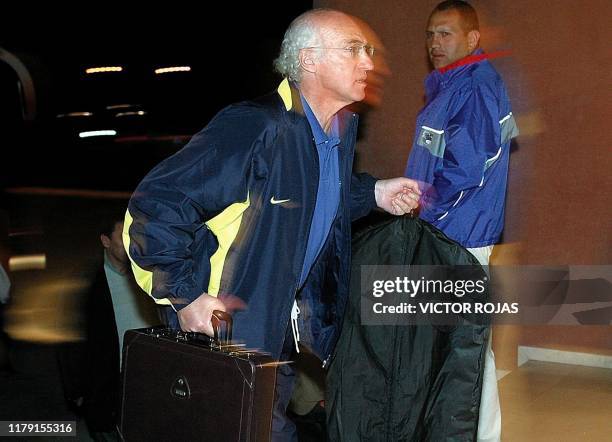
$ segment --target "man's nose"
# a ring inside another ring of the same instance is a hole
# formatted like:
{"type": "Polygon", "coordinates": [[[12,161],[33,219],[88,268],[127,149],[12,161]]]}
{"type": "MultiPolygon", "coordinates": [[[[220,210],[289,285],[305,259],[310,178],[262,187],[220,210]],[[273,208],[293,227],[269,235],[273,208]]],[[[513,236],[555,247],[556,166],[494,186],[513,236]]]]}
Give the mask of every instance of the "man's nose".
{"type": "Polygon", "coordinates": [[[364,50],[360,56],[360,64],[363,69],[369,71],[369,70],[373,70],[374,68],[373,56],[370,55],[365,51],[364,50]]]}
{"type": "Polygon", "coordinates": [[[436,48],[440,47],[440,35],[436,34],[432,34],[434,35],[430,37],[430,48],[436,48]]]}

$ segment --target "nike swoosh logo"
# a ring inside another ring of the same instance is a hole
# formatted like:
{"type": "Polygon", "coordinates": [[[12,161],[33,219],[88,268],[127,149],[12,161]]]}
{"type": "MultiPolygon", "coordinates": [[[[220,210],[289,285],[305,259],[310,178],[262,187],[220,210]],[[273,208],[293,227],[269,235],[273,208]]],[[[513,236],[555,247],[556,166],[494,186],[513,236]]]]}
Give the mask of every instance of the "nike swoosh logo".
{"type": "Polygon", "coordinates": [[[276,200],[274,196],[270,199],[270,203],[275,205],[283,203],[288,202],[291,200],[289,199],[276,200]]]}

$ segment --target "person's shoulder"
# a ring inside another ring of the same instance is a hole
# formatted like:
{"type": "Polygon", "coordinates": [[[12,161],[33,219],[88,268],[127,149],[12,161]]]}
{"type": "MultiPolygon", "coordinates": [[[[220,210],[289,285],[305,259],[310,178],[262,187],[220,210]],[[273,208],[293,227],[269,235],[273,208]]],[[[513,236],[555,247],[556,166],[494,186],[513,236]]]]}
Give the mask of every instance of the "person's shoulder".
{"type": "Polygon", "coordinates": [[[473,80],[485,83],[497,83],[501,81],[501,77],[489,60],[484,60],[477,64],[472,72],[472,76],[473,80]]]}
{"type": "Polygon", "coordinates": [[[496,99],[504,88],[504,84],[502,78],[489,61],[485,60],[478,63],[473,64],[465,75],[464,80],[458,90],[462,95],[470,96],[474,99],[482,98],[489,99],[496,99]]]}
{"type": "Polygon", "coordinates": [[[205,154],[212,148],[223,146],[223,150],[228,153],[249,151],[255,140],[260,139],[264,133],[274,133],[278,132],[280,121],[278,107],[271,95],[267,101],[260,99],[237,102],[229,105],[219,111],[203,129],[193,136],[190,142],[184,149],[193,155],[200,156],[205,154]]]}
{"type": "Polygon", "coordinates": [[[274,92],[252,100],[247,100],[231,104],[220,111],[213,119],[213,121],[220,119],[228,119],[235,120],[241,124],[246,125],[271,125],[278,124],[281,120],[282,115],[281,108],[282,102],[278,94],[274,92]]]}

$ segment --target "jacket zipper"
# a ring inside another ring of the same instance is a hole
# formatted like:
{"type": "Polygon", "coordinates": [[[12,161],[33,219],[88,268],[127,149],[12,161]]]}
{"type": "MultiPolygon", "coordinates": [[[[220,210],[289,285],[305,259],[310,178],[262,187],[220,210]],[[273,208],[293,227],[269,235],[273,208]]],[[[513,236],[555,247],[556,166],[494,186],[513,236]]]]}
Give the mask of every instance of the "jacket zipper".
{"type": "MultiPolygon", "coordinates": [[[[308,230],[306,236],[306,242],[304,248],[297,280],[295,284],[295,288],[293,292],[292,303],[291,311],[293,311],[293,305],[296,301],[298,291],[300,287],[300,281],[304,263],[305,259],[309,236],[312,224],[312,220],[314,216],[315,207],[316,203],[316,196],[315,201],[311,208],[308,227],[308,230]]],[[[316,165],[317,175],[316,180],[317,184],[319,180],[319,164],[318,153],[316,149],[316,145],[314,145],[315,153],[314,157],[316,165]]],[[[292,321],[292,316],[290,312],[289,318],[285,324],[284,330],[286,330],[292,321]]],[[[279,355],[282,353],[282,349],[284,345],[284,339],[282,340],[279,355]]],[[[312,136],[312,132],[309,126],[309,130],[314,144],[314,137],[312,136]]],[[[316,188],[317,192],[315,194],[315,196],[318,192],[318,183],[316,188]]],[[[295,333],[292,334],[295,340],[295,333]]],[[[297,342],[296,345],[296,350],[299,352],[297,349],[297,342]]],[[[311,148],[313,145],[311,142],[311,148]]]]}
{"type": "MultiPolygon", "coordinates": [[[[350,230],[350,203],[347,197],[346,192],[341,186],[341,193],[344,205],[348,214],[348,220],[343,220],[348,226],[347,235],[350,230]]],[[[301,271],[303,268],[306,252],[307,244],[306,245],[301,262],[302,264],[299,275],[294,292],[293,301],[296,302],[297,292],[299,290],[301,275],[301,271]]],[[[355,122],[357,115],[353,112],[351,124],[351,137],[355,137],[355,122]]],[[[309,236],[312,223],[312,219],[314,215],[314,205],[310,214],[310,221],[306,239],[307,243],[309,236]]],[[[331,359],[333,353],[329,353],[322,363],[322,368],[326,368],[331,359]]],[[[352,155],[348,155],[344,165],[344,169],[350,168],[352,161],[352,155]]],[[[319,166],[318,152],[317,151],[315,157],[316,166],[316,170],[319,171],[320,165],[319,166]]],[[[286,323],[285,330],[286,330],[292,320],[291,313],[289,319],[286,323]]],[[[342,187],[344,176],[340,175],[340,184],[342,187]]],[[[350,175],[350,170],[345,172],[344,175],[350,175]]],[[[317,178],[316,182],[318,183],[319,173],[317,173],[317,178]]],[[[284,343],[281,344],[281,352],[284,343]]],[[[343,139],[342,136],[340,142],[342,143],[343,139]]],[[[350,267],[350,263],[348,263],[348,267],[350,267]]],[[[318,185],[317,187],[317,194],[318,192],[318,185]]],[[[340,333],[341,329],[337,332],[340,333]]],[[[316,144],[315,146],[314,145],[316,151],[316,144]]]]}
{"type": "MultiPolygon", "coordinates": [[[[350,183],[350,178],[353,159],[353,152],[348,152],[343,165],[344,169],[342,174],[340,174],[341,197],[345,208],[343,219],[345,233],[348,234],[350,230],[350,195],[347,196],[347,191],[344,190],[345,183],[344,178],[347,177],[350,183]]],[[[356,138],[356,122],[357,116],[354,112],[352,115],[351,128],[351,133],[348,139],[356,138]]],[[[330,352],[322,362],[322,368],[325,369],[332,360],[333,352],[330,352]]],[[[347,265],[348,274],[350,275],[350,253],[349,255],[347,265]]],[[[347,287],[346,302],[348,304],[350,281],[347,287]]],[[[341,332],[341,328],[338,332],[338,339],[341,332]]],[[[343,317],[341,323],[343,323],[344,319],[343,317]]],[[[349,240],[349,248],[350,246],[350,238],[349,240]]],[[[338,282],[340,284],[340,277],[338,282]]]]}

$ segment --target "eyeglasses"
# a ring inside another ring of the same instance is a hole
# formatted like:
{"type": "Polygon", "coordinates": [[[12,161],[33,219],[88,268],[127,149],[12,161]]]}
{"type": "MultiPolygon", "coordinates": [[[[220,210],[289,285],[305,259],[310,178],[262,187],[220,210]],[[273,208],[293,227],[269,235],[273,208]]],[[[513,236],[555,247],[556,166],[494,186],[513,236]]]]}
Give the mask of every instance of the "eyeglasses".
{"type": "Polygon", "coordinates": [[[373,57],[375,52],[375,47],[368,44],[363,44],[359,45],[353,45],[341,48],[337,47],[306,47],[302,49],[316,49],[337,50],[341,50],[345,51],[350,54],[353,58],[358,58],[361,54],[367,53],[371,57],[373,57]]]}

